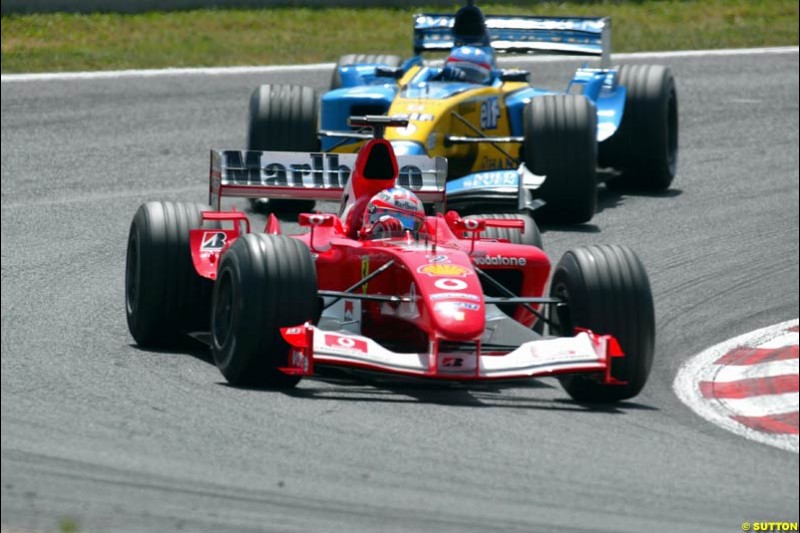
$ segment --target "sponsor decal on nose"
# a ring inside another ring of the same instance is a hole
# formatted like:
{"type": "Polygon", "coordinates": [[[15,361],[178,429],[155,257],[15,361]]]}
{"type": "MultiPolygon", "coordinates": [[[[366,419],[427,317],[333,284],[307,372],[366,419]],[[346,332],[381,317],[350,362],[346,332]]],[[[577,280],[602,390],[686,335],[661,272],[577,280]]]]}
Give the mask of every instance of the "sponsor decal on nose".
{"type": "Polygon", "coordinates": [[[417,273],[425,274],[434,277],[465,277],[470,273],[469,269],[460,265],[441,263],[433,263],[431,264],[423,265],[417,269],[417,273]]]}

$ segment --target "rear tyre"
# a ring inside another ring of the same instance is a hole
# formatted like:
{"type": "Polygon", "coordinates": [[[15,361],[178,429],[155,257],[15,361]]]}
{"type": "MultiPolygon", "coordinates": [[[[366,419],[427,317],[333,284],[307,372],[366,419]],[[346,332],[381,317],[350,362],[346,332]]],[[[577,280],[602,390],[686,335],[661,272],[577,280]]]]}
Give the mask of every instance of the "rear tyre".
{"type": "MultiPolygon", "coordinates": [[[[254,90],[250,99],[247,150],[277,151],[318,152],[320,145],[317,135],[318,97],[313,88],[294,85],[262,85],[254,90]]],[[[270,211],[296,213],[313,211],[315,201],[272,199],[265,206],[270,211]]],[[[263,210],[263,202],[250,202],[254,209],[263,210]]]]}
{"type": "Polygon", "coordinates": [[[189,230],[200,228],[202,223],[201,212],[209,207],[198,204],[163,202],[150,202],[140,206],[133,219],[129,233],[126,262],[126,312],[129,331],[139,345],[147,347],[162,347],[172,345],[177,342],[184,331],[208,331],[212,282],[198,275],[193,266],[189,241],[189,230]]]}
{"type": "Polygon", "coordinates": [[[396,55],[380,54],[348,54],[340,57],[333,71],[330,84],[330,90],[334,90],[343,87],[340,71],[338,67],[355,64],[372,64],[393,67],[397,67],[401,65],[403,61],[401,57],[396,55]]]}
{"type": "Polygon", "coordinates": [[[284,374],[277,368],[287,366],[290,348],[280,335],[280,328],[298,325],[314,319],[317,305],[317,283],[315,266],[310,251],[300,240],[280,235],[248,234],[238,239],[223,256],[213,292],[211,322],[212,353],[216,364],[229,383],[239,386],[255,386],[275,388],[291,388],[299,382],[299,377],[284,374]]]}
{"type": "Polygon", "coordinates": [[[598,334],[611,334],[618,340],[626,356],[612,360],[612,375],[618,379],[627,381],[627,385],[606,385],[594,378],[582,375],[560,377],[562,385],[572,398],[580,402],[613,402],[634,397],[642,390],[648,378],[653,362],[655,335],[654,309],[650,285],[645,269],[636,255],[628,247],[600,245],[578,248],[567,252],[558,263],[551,282],[550,294],[563,300],[568,304],[551,315],[557,334],[572,335],[575,327],[587,328],[598,334]]]}
{"type": "Polygon", "coordinates": [[[537,174],[547,176],[537,193],[547,204],[536,213],[541,212],[542,217],[554,222],[581,223],[589,221],[595,213],[597,185],[596,179],[597,151],[596,133],[597,119],[595,105],[583,95],[546,95],[532,98],[524,113],[524,158],[527,168],[537,174]]]}
{"type": "Polygon", "coordinates": [[[665,190],[670,186],[676,174],[678,155],[678,101],[674,79],[670,69],[659,65],[625,65],[619,69],[619,84],[627,88],[625,107],[619,130],[600,146],[600,159],[603,166],[615,167],[621,171],[621,175],[609,181],[607,186],[611,188],[631,188],[647,190],[665,190]]]}
{"type": "Polygon", "coordinates": [[[525,227],[522,231],[514,229],[491,227],[487,227],[481,234],[481,238],[486,239],[504,239],[513,244],[521,244],[535,246],[543,250],[541,234],[535,221],[529,216],[525,214],[501,213],[494,213],[490,214],[479,214],[467,216],[463,218],[471,219],[480,218],[487,219],[514,220],[518,219],[524,221],[525,227]]]}

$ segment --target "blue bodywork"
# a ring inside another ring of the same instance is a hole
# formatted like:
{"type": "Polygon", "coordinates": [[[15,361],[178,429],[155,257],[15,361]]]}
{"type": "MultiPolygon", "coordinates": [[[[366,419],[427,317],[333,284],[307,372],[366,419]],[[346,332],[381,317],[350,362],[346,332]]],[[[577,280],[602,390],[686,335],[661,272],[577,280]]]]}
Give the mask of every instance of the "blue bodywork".
{"type": "Polygon", "coordinates": [[[519,186],[519,172],[515,169],[484,171],[467,175],[461,178],[449,181],[446,186],[446,191],[448,195],[461,193],[472,192],[477,190],[494,189],[512,192],[516,192],[519,186]]]}
{"type": "MultiPolygon", "coordinates": [[[[597,112],[597,143],[603,142],[617,131],[622,119],[626,98],[626,88],[617,84],[618,70],[610,67],[611,21],[607,18],[500,16],[486,16],[484,32],[471,45],[484,48],[493,60],[495,53],[561,53],[600,56],[602,68],[580,67],[562,93],[528,86],[511,92],[503,91],[503,72],[494,66],[490,79],[483,86],[497,87],[497,95],[503,100],[510,135],[517,138],[524,137],[524,110],[533,98],[551,94],[583,94],[594,104],[597,112]]],[[[386,114],[395,98],[420,99],[422,109],[425,100],[444,100],[479,86],[461,81],[440,81],[442,68],[425,67],[420,54],[427,51],[448,51],[465,44],[465,35],[456,35],[456,16],[443,14],[422,14],[414,16],[414,56],[393,72],[394,76],[376,76],[378,65],[359,64],[339,67],[343,87],[323,95],[320,121],[322,130],[346,131],[348,116],[367,114],[386,114]],[[415,66],[421,66],[420,70],[401,90],[396,80],[415,66]]],[[[506,198],[517,198],[527,185],[521,184],[518,169],[482,170],[448,181],[447,195],[453,199],[506,198]]],[[[398,154],[427,154],[426,147],[419,141],[392,141],[398,154]]],[[[343,143],[358,141],[331,138],[322,138],[322,150],[329,150],[343,143]]]]}
{"type": "MultiPolygon", "coordinates": [[[[377,65],[354,65],[339,67],[343,87],[326,93],[322,98],[321,128],[325,130],[347,130],[347,118],[352,115],[385,114],[389,109],[395,97],[430,99],[446,99],[477,86],[465,82],[426,81],[442,69],[436,68],[423,68],[406,87],[400,90],[395,79],[375,76],[377,65]]],[[[622,118],[626,96],[626,88],[617,84],[617,69],[600,69],[583,67],[577,70],[564,92],[568,94],[583,94],[596,105],[597,113],[597,139],[599,143],[610,137],[618,128],[622,118]]],[[[511,135],[520,136],[524,135],[523,120],[523,111],[533,97],[559,93],[549,90],[530,87],[505,95],[505,102],[511,135]]],[[[423,61],[419,55],[403,64],[403,72],[423,61]]],[[[325,138],[322,142],[322,149],[326,151],[338,143],[337,139],[325,138]]],[[[491,85],[499,88],[502,84],[500,71],[496,71],[491,85]]]]}
{"type": "MultiPolygon", "coordinates": [[[[322,98],[321,107],[320,126],[322,130],[336,130],[341,131],[348,130],[347,121],[350,116],[357,115],[379,115],[386,114],[398,91],[398,87],[394,79],[376,78],[374,76],[369,85],[344,87],[327,92],[322,98]]],[[[330,150],[336,145],[340,143],[339,139],[324,137],[321,140],[321,147],[324,152],[330,150]]],[[[342,66],[342,70],[352,68],[342,66]]],[[[374,75],[375,67],[371,66],[374,75]]]]}
{"type": "MultiPolygon", "coordinates": [[[[621,121],[626,97],[626,88],[617,85],[617,69],[604,69],[580,68],[576,73],[564,92],[568,94],[583,94],[596,105],[597,113],[597,137],[598,143],[604,141],[616,131],[621,121]]],[[[512,135],[523,136],[523,127],[522,112],[531,99],[538,96],[549,94],[560,94],[555,92],[531,87],[514,93],[506,98],[506,104],[508,111],[512,135]]]]}

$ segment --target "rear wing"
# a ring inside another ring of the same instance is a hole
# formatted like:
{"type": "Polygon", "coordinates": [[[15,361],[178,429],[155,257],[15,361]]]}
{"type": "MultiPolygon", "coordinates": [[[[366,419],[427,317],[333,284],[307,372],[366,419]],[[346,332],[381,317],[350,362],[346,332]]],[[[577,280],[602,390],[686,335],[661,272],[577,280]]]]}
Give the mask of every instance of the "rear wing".
{"type": "MultiPolygon", "coordinates": [[[[306,200],[340,200],[346,184],[355,165],[357,154],[212,150],[210,164],[209,202],[213,209],[219,211],[222,197],[271,198],[306,200]]],[[[444,157],[410,156],[397,156],[398,174],[397,184],[412,191],[425,203],[435,203],[444,201],[447,162],[444,157]]]]}
{"type": "MultiPolygon", "coordinates": [[[[611,19],[607,17],[598,18],[582,17],[489,16],[484,17],[491,47],[498,53],[543,53],[587,55],[600,56],[603,68],[610,66],[611,40],[611,19]]],[[[455,44],[452,28],[456,16],[447,14],[416,14],[414,25],[414,53],[418,54],[425,51],[449,51],[455,44]]]]}

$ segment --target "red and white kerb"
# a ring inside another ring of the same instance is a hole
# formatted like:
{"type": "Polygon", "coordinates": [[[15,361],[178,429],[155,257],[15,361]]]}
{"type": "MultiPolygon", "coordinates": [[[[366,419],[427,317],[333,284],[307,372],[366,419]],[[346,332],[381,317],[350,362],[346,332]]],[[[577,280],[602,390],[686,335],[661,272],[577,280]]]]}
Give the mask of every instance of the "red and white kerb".
{"type": "Polygon", "coordinates": [[[675,391],[682,401],[703,417],[731,431],[751,439],[795,452],[799,450],[798,424],[800,403],[800,378],[798,362],[798,321],[794,320],[747,334],[710,348],[686,362],[677,375],[674,385],[675,391]]]}

